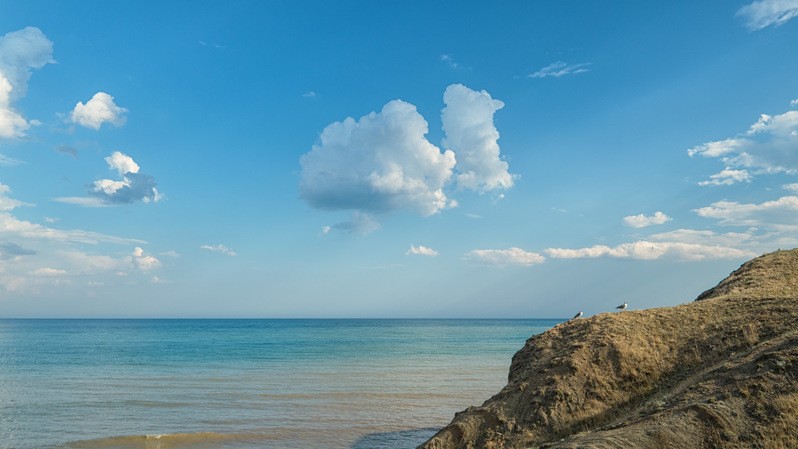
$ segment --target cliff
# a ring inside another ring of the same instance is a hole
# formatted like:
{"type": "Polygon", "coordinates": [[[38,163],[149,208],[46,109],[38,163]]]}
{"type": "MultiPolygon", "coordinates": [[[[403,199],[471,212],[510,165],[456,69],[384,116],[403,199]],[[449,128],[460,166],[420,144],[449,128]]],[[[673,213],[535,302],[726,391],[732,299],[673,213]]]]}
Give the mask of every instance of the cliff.
{"type": "Polygon", "coordinates": [[[483,404],[456,414],[452,422],[423,445],[421,449],[502,448],[709,448],[798,448],[798,250],[773,252],[748,262],[715,287],[701,294],[696,301],[675,307],[601,314],[590,318],[570,320],[528,340],[523,348],[513,357],[507,386],[483,404]]]}

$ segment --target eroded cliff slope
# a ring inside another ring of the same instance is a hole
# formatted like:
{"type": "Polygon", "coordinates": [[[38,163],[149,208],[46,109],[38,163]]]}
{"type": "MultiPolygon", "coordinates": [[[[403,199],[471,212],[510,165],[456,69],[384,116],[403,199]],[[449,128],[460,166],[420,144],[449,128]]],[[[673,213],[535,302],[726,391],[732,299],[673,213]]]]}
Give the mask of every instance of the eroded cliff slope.
{"type": "Polygon", "coordinates": [[[507,386],[479,407],[472,407],[456,415],[452,422],[419,448],[427,449],[494,448],[665,448],[739,447],[798,448],[798,250],[770,253],[746,263],[716,287],[703,293],[697,301],[675,307],[606,314],[566,322],[528,340],[513,358],[507,386]]]}

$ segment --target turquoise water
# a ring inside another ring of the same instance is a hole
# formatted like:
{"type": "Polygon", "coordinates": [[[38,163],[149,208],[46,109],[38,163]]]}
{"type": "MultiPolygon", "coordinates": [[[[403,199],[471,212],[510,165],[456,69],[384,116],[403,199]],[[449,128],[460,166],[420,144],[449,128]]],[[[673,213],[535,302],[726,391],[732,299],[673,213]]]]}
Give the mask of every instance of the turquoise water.
{"type": "Polygon", "coordinates": [[[481,403],[504,387],[511,358],[528,337],[551,327],[563,320],[0,320],[0,449],[67,448],[303,448],[401,449],[415,447],[452,419],[455,412],[481,403]]]}

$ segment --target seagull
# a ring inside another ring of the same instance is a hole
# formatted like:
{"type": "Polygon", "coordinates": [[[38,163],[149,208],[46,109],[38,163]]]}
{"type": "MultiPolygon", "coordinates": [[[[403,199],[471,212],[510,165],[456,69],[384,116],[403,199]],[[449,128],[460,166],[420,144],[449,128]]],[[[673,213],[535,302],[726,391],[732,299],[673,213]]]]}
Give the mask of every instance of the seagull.
{"type": "Polygon", "coordinates": [[[623,304],[616,307],[616,309],[623,310],[627,308],[629,303],[625,302],[623,304]]]}
{"type": "Polygon", "coordinates": [[[581,317],[583,315],[583,311],[580,310],[572,319],[576,319],[581,317]]]}

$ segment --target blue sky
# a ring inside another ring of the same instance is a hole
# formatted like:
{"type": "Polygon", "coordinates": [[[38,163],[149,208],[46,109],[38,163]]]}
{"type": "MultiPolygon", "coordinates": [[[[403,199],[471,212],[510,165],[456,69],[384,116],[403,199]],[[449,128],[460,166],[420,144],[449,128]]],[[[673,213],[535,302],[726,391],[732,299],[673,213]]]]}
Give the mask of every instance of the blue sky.
{"type": "Polygon", "coordinates": [[[798,246],[798,59],[793,52],[798,33],[798,0],[642,3],[638,2],[367,2],[42,2],[0,2],[0,317],[568,317],[580,310],[595,315],[628,300],[631,309],[672,305],[689,301],[754,255],[798,246]]]}

